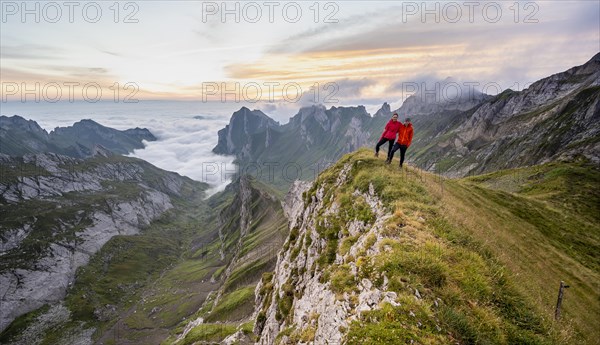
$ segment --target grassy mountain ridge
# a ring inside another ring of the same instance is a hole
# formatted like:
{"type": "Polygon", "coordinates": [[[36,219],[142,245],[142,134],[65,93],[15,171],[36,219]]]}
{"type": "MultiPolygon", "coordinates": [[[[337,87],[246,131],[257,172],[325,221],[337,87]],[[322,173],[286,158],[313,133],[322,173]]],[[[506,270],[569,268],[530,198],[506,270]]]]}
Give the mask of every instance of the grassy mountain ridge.
{"type": "Polygon", "coordinates": [[[402,170],[385,164],[368,150],[360,150],[345,156],[319,176],[312,188],[304,193],[305,212],[300,218],[280,257],[273,279],[265,284],[273,287],[260,295],[262,315],[261,344],[276,343],[280,344],[341,339],[343,343],[389,344],[411,342],[438,344],[456,343],[525,344],[593,344],[598,339],[595,325],[600,318],[597,308],[599,273],[595,248],[600,230],[596,221],[599,170],[588,163],[557,163],[520,170],[516,182],[512,177],[516,172],[510,171],[458,180],[451,180],[412,168],[402,170]],[[566,293],[561,323],[552,322],[553,310],[559,280],[566,280],[572,286],[566,293]],[[591,196],[586,210],[565,206],[560,218],[554,211],[556,206],[591,196]],[[577,175],[580,181],[569,187],[563,181],[577,175]],[[369,296],[383,296],[374,304],[366,304],[369,296]],[[510,192],[500,189],[508,186],[519,187],[510,192]],[[321,298],[326,308],[315,302],[321,298]],[[577,240],[582,246],[571,246],[577,240]]]}

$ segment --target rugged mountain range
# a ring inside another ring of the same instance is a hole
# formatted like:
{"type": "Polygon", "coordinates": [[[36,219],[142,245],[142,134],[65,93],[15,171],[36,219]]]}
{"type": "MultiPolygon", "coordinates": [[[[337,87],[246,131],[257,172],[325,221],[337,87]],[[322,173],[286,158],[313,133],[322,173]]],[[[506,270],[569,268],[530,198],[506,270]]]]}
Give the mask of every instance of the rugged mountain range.
{"type": "MultiPolygon", "coordinates": [[[[287,236],[287,225],[277,193],[271,188],[246,176],[240,176],[223,191],[206,200],[204,192],[208,186],[177,174],[159,169],[144,161],[115,154],[97,145],[95,156],[75,158],[56,153],[39,153],[20,156],[0,155],[0,210],[3,216],[0,222],[0,302],[2,306],[0,344],[24,344],[53,343],[57,344],[128,343],[159,343],[168,338],[170,342],[187,341],[199,336],[192,329],[199,324],[229,332],[222,337],[235,333],[238,338],[250,338],[254,308],[254,289],[262,273],[274,269],[277,252],[287,236]],[[237,325],[245,323],[246,327],[238,332],[237,325]]],[[[111,129],[98,130],[97,125],[84,121],[72,127],[82,129],[76,134],[69,128],[55,131],[64,138],[82,135],[90,125],[94,134],[90,143],[106,132],[106,147],[122,147],[122,135],[111,129]]],[[[14,138],[49,137],[35,122],[12,118],[21,129],[7,128],[14,138]]],[[[144,136],[145,130],[126,131],[128,136],[144,136]]],[[[47,145],[39,150],[53,150],[55,146],[47,145]]]]}
{"type": "MultiPolygon", "coordinates": [[[[580,155],[600,164],[600,53],[587,63],[538,81],[522,91],[507,90],[493,98],[485,97],[483,102],[464,112],[453,111],[446,107],[414,116],[415,138],[412,160],[418,165],[428,170],[444,173],[449,176],[462,176],[522,166],[530,166],[556,160],[570,160],[580,155]]],[[[410,113],[415,106],[410,102],[397,110],[401,113],[410,113]]]]}
{"type": "Polygon", "coordinates": [[[497,96],[480,94],[444,101],[411,96],[397,112],[411,116],[417,132],[408,156],[414,166],[403,170],[388,165],[361,147],[374,145],[393,110],[387,103],[371,117],[364,107],[304,107],[284,126],[260,112],[242,108],[220,132],[214,153],[235,155],[241,172],[225,190],[206,199],[206,185],[160,169],[138,159],[119,156],[152,136],[146,129],[116,131],[85,120],[69,128],[46,133],[34,121],[2,117],[0,165],[0,294],[2,306],[0,344],[252,344],[349,343],[380,344],[413,343],[570,344],[593,343],[598,337],[599,234],[598,105],[599,54],[588,63],[539,81],[520,93],[508,90],[497,96]],[[563,311],[564,323],[551,323],[558,281],[570,283],[563,311]],[[548,162],[552,163],[453,180],[418,169],[414,165],[450,176],[464,176],[483,171],[548,162]],[[258,169],[260,176],[245,175],[258,169]]]}
{"type": "MultiPolygon", "coordinates": [[[[241,171],[260,170],[256,177],[267,183],[274,185],[281,193],[285,193],[294,179],[313,180],[319,172],[336,160],[343,154],[355,150],[369,142],[370,134],[369,126],[373,120],[363,106],[353,107],[332,107],[327,110],[324,106],[316,105],[311,107],[303,108],[287,124],[274,126],[272,122],[264,121],[268,116],[257,109],[251,113],[246,107],[235,113],[228,126],[219,132],[219,143],[224,142],[230,137],[238,137],[238,141],[243,142],[243,146],[230,146],[229,154],[235,155],[241,171]],[[255,122],[257,117],[250,114],[260,114],[260,123],[255,122]]],[[[218,145],[213,151],[222,154],[222,145],[218,145]]]]}
{"type": "Polygon", "coordinates": [[[11,117],[0,116],[0,153],[12,156],[18,156],[35,153],[55,153],[77,158],[83,158],[92,156],[99,150],[112,152],[118,154],[126,154],[131,152],[135,149],[144,148],[143,140],[150,141],[157,140],[148,129],[142,128],[129,129],[122,131],[103,126],[91,120],[82,120],[68,127],[58,127],[49,133],[32,120],[28,120],[16,115],[11,117]]]}
{"type": "MultiPolygon", "coordinates": [[[[465,90],[459,96],[445,97],[430,97],[420,94],[410,96],[397,111],[401,118],[411,116],[415,129],[414,142],[408,152],[408,161],[422,168],[449,176],[463,176],[515,167],[539,164],[558,159],[570,159],[581,154],[596,163],[600,163],[600,53],[585,64],[540,80],[522,91],[507,90],[496,96],[490,96],[471,90],[465,90]]],[[[364,146],[373,147],[392,112],[387,103],[371,117],[363,107],[332,107],[328,109],[319,105],[301,109],[287,124],[278,126],[259,110],[250,111],[244,108],[235,114],[228,126],[219,132],[219,144],[234,136],[241,145],[229,145],[225,151],[221,143],[213,151],[236,155],[241,166],[246,164],[267,163],[281,167],[298,164],[304,173],[299,179],[312,180],[311,171],[319,171],[336,160],[343,154],[364,146]]],[[[286,190],[294,180],[283,171],[275,170],[273,181],[282,190],[286,190]]]]}

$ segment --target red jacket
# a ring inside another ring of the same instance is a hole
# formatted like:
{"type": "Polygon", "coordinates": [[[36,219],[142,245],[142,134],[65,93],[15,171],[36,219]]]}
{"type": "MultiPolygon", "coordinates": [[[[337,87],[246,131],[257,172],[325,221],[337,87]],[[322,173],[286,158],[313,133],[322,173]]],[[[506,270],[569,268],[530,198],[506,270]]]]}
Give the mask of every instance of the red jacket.
{"type": "Polygon", "coordinates": [[[401,128],[405,126],[399,121],[394,121],[390,120],[386,125],[381,137],[380,140],[383,138],[394,140],[396,139],[396,137],[397,133],[401,131],[401,128]]]}
{"type": "Polygon", "coordinates": [[[399,133],[398,140],[397,139],[398,144],[403,145],[409,147],[411,144],[413,136],[413,127],[411,123],[409,123],[408,126],[402,125],[402,128],[399,133]]]}

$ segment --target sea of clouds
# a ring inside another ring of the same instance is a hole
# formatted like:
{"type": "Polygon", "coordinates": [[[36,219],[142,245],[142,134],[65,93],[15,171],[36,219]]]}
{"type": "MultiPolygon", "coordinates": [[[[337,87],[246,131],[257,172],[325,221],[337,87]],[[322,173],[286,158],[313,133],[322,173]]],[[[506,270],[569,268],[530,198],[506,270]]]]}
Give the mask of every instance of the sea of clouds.
{"type": "MultiPolygon", "coordinates": [[[[312,105],[306,102],[284,103],[262,103],[252,104],[188,101],[140,101],[136,103],[91,102],[78,101],[53,103],[45,102],[1,102],[0,115],[10,116],[16,115],[35,121],[43,128],[50,132],[57,127],[68,127],[83,119],[91,119],[102,125],[121,130],[138,127],[149,129],[158,141],[144,142],[145,147],[134,151],[129,155],[147,161],[160,168],[175,172],[210,185],[208,196],[223,190],[237,171],[237,166],[233,163],[235,156],[216,155],[212,151],[218,141],[218,131],[227,125],[232,114],[243,106],[253,109],[259,109],[282,124],[287,123],[290,117],[296,114],[300,107],[312,105]]],[[[382,104],[366,104],[368,111],[374,113],[382,104]]],[[[325,104],[328,107],[341,104],[325,104]]]]}
{"type": "Polygon", "coordinates": [[[118,103],[106,102],[90,103],[86,102],[40,103],[30,102],[26,103],[14,102],[2,103],[1,115],[11,116],[18,115],[35,121],[49,132],[58,127],[70,126],[83,119],[91,119],[105,126],[121,130],[138,127],[149,129],[158,140],[145,143],[145,148],[136,150],[130,155],[147,161],[160,168],[178,173],[198,181],[210,184],[209,195],[223,190],[230,181],[237,168],[233,163],[234,157],[218,155],[211,152],[218,140],[217,132],[228,124],[231,114],[240,108],[239,104],[163,101],[141,101],[137,103],[118,103]]]}

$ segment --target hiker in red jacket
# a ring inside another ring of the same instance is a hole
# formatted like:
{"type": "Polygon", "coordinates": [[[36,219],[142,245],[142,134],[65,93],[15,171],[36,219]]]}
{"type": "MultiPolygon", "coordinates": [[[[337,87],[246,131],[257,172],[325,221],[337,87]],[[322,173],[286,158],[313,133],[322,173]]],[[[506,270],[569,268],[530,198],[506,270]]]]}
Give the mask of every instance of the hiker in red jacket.
{"type": "Polygon", "coordinates": [[[402,123],[398,121],[398,114],[394,113],[390,121],[386,125],[381,137],[377,144],[375,148],[375,157],[378,157],[380,146],[389,141],[388,152],[387,156],[389,161],[392,150],[392,148],[396,139],[397,133],[401,131],[402,123]]]}
{"type": "Polygon", "coordinates": [[[413,127],[410,118],[406,118],[405,123],[403,124],[398,136],[397,142],[395,143],[386,163],[390,164],[395,153],[399,148],[401,154],[399,167],[402,167],[405,158],[405,154],[407,149],[411,144],[413,136],[413,127]]]}

